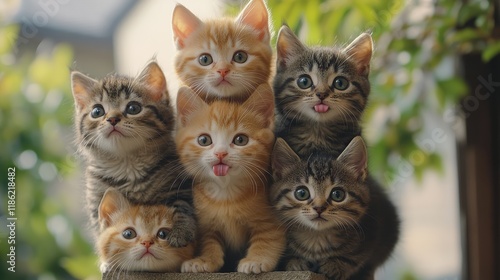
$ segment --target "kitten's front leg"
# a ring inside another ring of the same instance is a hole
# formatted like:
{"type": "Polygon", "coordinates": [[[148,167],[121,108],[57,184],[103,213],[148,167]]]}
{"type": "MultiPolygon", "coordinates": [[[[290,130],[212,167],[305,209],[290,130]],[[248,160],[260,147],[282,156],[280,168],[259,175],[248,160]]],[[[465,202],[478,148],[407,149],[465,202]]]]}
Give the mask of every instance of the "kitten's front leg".
{"type": "Polygon", "coordinates": [[[193,273],[208,272],[210,273],[219,271],[224,264],[224,254],[222,242],[218,236],[217,232],[209,231],[204,233],[202,242],[201,246],[201,255],[194,259],[186,261],[182,264],[181,272],[188,272],[193,273]]]}
{"type": "MultiPolygon", "coordinates": [[[[326,275],[328,279],[343,280],[347,279],[351,279],[351,277],[357,268],[358,266],[354,261],[347,258],[334,257],[326,260],[320,263],[318,272],[326,275]]],[[[357,279],[365,279],[363,278],[354,278],[357,279]]]]}
{"type": "Polygon", "coordinates": [[[183,247],[195,239],[196,225],[196,221],[193,207],[185,201],[181,200],[177,200],[172,205],[175,209],[173,219],[173,226],[167,238],[167,242],[174,247],[183,247]]]}
{"type": "Polygon", "coordinates": [[[279,223],[270,220],[259,225],[258,229],[254,229],[253,233],[250,239],[250,246],[246,257],[239,261],[237,272],[260,274],[259,273],[272,271],[276,267],[285,247],[286,240],[284,231],[278,226],[279,223]]]}

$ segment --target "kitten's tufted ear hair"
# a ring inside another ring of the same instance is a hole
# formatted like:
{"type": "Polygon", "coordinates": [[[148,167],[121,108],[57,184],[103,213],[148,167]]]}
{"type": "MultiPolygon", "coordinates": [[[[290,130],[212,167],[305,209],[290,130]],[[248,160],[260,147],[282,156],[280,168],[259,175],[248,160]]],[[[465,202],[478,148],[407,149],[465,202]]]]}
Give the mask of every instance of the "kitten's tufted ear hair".
{"type": "Polygon", "coordinates": [[[355,40],[344,49],[344,51],[348,56],[352,58],[356,65],[357,70],[358,74],[363,75],[369,75],[371,56],[372,58],[373,46],[372,36],[368,33],[363,33],[358,36],[355,40]]]}
{"type": "Polygon", "coordinates": [[[179,122],[182,127],[186,126],[187,122],[192,114],[193,113],[198,111],[208,106],[204,100],[196,93],[190,88],[186,86],[183,86],[179,88],[177,95],[176,103],[178,118],[179,122]]]}
{"type": "Polygon", "coordinates": [[[177,4],[173,12],[172,21],[172,25],[174,37],[174,41],[177,49],[180,50],[185,47],[184,41],[196,30],[203,24],[201,20],[197,17],[189,10],[181,4],[177,4]]]}
{"type": "Polygon", "coordinates": [[[257,88],[243,104],[243,106],[247,108],[256,114],[264,117],[269,122],[264,125],[269,126],[274,124],[274,108],[275,110],[274,101],[274,95],[272,89],[268,83],[265,83],[258,86],[257,88]]]}
{"type": "Polygon", "coordinates": [[[142,71],[138,77],[139,81],[147,86],[149,90],[149,96],[155,101],[159,101],[164,98],[168,98],[167,83],[163,72],[159,66],[156,61],[151,61],[142,71]]]}
{"type": "Polygon", "coordinates": [[[259,39],[266,43],[270,41],[269,18],[268,10],[264,1],[262,0],[250,0],[249,2],[236,18],[236,22],[240,22],[247,25],[252,27],[259,32],[259,39]]]}
{"type": "Polygon", "coordinates": [[[300,158],[290,147],[285,140],[281,138],[277,138],[272,151],[271,160],[272,174],[275,181],[281,180],[291,169],[293,169],[296,163],[300,162],[300,158]]]}
{"type": "Polygon", "coordinates": [[[93,88],[98,84],[98,81],[91,78],[78,71],[72,71],[71,74],[71,83],[72,93],[74,97],[77,110],[80,110],[90,101],[92,93],[93,88]]]}
{"type": "Polygon", "coordinates": [[[285,23],[280,29],[278,34],[277,45],[277,65],[278,69],[285,66],[292,56],[302,53],[306,48],[299,39],[285,23]]]}
{"type": "Polygon", "coordinates": [[[367,152],[365,144],[361,136],[355,136],[336,160],[345,166],[356,175],[359,180],[364,181],[367,176],[367,152]]]}
{"type": "Polygon", "coordinates": [[[112,223],[113,217],[117,213],[124,210],[128,209],[130,206],[130,202],[117,190],[113,188],[108,188],[104,194],[101,200],[98,210],[98,219],[101,226],[103,228],[109,227],[112,223]]]}

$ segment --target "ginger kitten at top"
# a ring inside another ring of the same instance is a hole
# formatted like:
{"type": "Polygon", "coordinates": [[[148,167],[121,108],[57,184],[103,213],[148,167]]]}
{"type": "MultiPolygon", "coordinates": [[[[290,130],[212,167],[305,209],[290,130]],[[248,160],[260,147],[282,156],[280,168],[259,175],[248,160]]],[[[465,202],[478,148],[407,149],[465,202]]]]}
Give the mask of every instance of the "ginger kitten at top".
{"type": "Polygon", "coordinates": [[[269,16],[267,8],[263,0],[251,0],[235,19],[229,18],[201,20],[179,3],[174,9],[172,23],[175,44],[178,51],[175,61],[175,68],[178,76],[182,83],[192,89],[206,101],[223,98],[243,102],[261,84],[268,82],[271,70],[272,50],[270,43],[269,16]]]}
{"type": "MultiPolygon", "coordinates": [[[[268,199],[270,155],[274,140],[273,128],[274,106],[272,91],[268,84],[263,84],[242,104],[221,100],[213,102],[209,105],[187,87],[183,87],[179,90],[177,101],[178,121],[179,125],[176,140],[181,161],[187,170],[194,178],[193,198],[198,220],[199,248],[198,257],[182,264],[182,272],[217,272],[229,261],[242,257],[237,266],[237,272],[258,273],[271,271],[275,268],[285,246],[284,230],[274,215],[268,199]]],[[[228,271],[234,271],[235,267],[229,267],[228,271]]]]}

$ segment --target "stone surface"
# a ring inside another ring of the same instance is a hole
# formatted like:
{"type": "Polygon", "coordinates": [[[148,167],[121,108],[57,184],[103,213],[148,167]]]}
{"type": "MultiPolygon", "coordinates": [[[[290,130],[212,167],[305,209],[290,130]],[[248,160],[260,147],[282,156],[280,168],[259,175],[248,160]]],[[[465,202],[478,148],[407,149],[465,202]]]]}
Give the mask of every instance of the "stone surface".
{"type": "Polygon", "coordinates": [[[283,272],[272,272],[255,275],[249,275],[241,273],[196,273],[198,274],[190,273],[141,273],[133,272],[107,273],[103,275],[103,280],[119,279],[124,280],[160,280],[168,279],[191,280],[252,280],[256,279],[261,280],[327,280],[324,276],[310,272],[302,271],[293,272],[289,271],[283,272]]]}

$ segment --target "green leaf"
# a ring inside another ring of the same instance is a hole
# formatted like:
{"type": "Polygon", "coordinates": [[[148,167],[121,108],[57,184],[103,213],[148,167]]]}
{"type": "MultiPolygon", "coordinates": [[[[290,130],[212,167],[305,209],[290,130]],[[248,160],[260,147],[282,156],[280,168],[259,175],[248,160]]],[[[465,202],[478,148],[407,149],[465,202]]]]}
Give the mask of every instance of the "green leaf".
{"type": "Polygon", "coordinates": [[[500,41],[496,41],[496,42],[489,44],[483,52],[482,55],[482,59],[484,62],[488,62],[489,61],[500,53],[500,41]]]}

